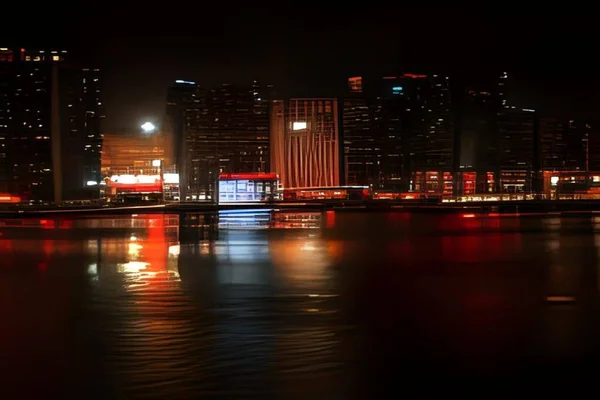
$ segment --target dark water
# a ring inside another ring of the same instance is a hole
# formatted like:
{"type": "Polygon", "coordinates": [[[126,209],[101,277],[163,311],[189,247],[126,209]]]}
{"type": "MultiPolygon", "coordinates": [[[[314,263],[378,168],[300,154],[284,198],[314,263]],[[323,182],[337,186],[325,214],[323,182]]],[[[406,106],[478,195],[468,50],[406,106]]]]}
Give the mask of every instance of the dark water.
{"type": "Polygon", "coordinates": [[[0,222],[0,384],[0,398],[78,398],[129,399],[246,398],[335,399],[467,394],[485,398],[521,394],[527,389],[536,394],[555,394],[564,389],[572,397],[595,384],[600,358],[600,218],[482,218],[460,215],[356,214],[324,213],[319,229],[293,230],[217,230],[210,227],[207,219],[157,215],[76,221],[0,222]]]}

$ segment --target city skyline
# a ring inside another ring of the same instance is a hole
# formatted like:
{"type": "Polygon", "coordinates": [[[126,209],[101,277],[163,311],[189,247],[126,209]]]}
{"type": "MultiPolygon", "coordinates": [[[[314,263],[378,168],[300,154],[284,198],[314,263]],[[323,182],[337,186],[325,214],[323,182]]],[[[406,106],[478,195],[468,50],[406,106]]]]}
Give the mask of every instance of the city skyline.
{"type": "Polygon", "coordinates": [[[162,9],[152,10],[141,8],[136,2],[124,1],[119,4],[119,13],[113,13],[105,6],[96,6],[97,12],[85,14],[79,5],[50,22],[34,16],[35,25],[50,32],[43,37],[19,30],[9,22],[5,27],[7,45],[31,46],[52,45],[68,48],[73,54],[98,65],[106,74],[106,128],[114,131],[136,126],[140,120],[160,118],[165,87],[177,79],[191,79],[205,86],[256,80],[273,83],[285,97],[339,97],[347,77],[358,75],[386,75],[400,72],[449,74],[461,79],[465,76],[475,78],[483,71],[507,70],[521,89],[515,102],[518,106],[531,107],[548,114],[590,116],[600,105],[597,94],[600,83],[594,72],[599,66],[594,57],[586,57],[594,38],[592,26],[585,17],[569,18],[569,12],[547,9],[543,19],[523,12],[519,16],[491,8],[461,9],[425,9],[413,6],[393,7],[366,6],[360,9],[314,9],[306,7],[290,15],[268,8],[238,8],[232,11],[216,6],[211,12],[216,18],[203,19],[203,31],[195,30],[200,5],[183,4],[174,18],[164,18],[162,9]],[[110,29],[96,29],[100,26],[110,26],[110,29]]]}

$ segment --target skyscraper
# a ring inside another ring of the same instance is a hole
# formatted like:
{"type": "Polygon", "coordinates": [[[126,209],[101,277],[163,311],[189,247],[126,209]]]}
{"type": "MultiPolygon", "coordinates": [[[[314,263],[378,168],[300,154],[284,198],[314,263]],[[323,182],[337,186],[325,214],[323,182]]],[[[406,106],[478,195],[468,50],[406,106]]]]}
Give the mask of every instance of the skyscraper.
{"type": "Polygon", "coordinates": [[[181,80],[176,80],[174,85],[169,88],[167,92],[166,119],[166,123],[162,130],[172,143],[173,153],[173,161],[179,174],[180,180],[181,195],[184,200],[187,196],[188,180],[189,176],[188,169],[190,162],[188,162],[187,137],[188,129],[197,129],[201,124],[200,119],[203,113],[205,106],[205,91],[193,81],[181,80]]]}
{"type": "Polygon", "coordinates": [[[364,185],[368,184],[377,189],[408,190],[439,192],[451,189],[452,181],[454,128],[450,105],[449,78],[436,75],[405,74],[397,76],[387,76],[377,79],[349,78],[349,93],[344,100],[343,121],[344,156],[348,183],[364,185]]]}
{"type": "Polygon", "coordinates": [[[536,118],[534,110],[511,107],[506,106],[498,115],[498,159],[500,191],[504,193],[532,192],[535,186],[536,166],[536,152],[537,148],[536,139],[536,118]]]}
{"type": "Polygon", "coordinates": [[[0,191],[15,194],[33,201],[54,202],[97,195],[97,191],[89,191],[87,183],[96,182],[100,179],[100,158],[102,142],[100,124],[103,117],[102,108],[99,71],[77,68],[65,62],[66,50],[35,50],[0,48],[0,191]]]}
{"type": "Polygon", "coordinates": [[[193,82],[179,81],[169,91],[167,113],[174,131],[176,160],[180,172],[182,196],[191,200],[212,199],[219,173],[224,172],[269,172],[269,97],[272,86],[261,86],[256,80],[250,85],[223,84],[219,87],[202,91],[193,82]]]}
{"type": "Polygon", "coordinates": [[[271,116],[271,171],[279,174],[283,186],[287,188],[340,186],[340,160],[338,106],[337,99],[329,98],[316,98],[314,99],[291,99],[287,101],[278,100],[273,102],[271,116]]]}

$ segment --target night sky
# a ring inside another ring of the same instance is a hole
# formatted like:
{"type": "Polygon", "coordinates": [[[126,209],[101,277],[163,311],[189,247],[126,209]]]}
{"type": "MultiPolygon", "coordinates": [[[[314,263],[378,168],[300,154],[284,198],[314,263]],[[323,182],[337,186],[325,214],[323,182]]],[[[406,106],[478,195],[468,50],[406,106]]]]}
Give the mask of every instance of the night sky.
{"type": "Polygon", "coordinates": [[[517,88],[512,97],[516,105],[540,110],[545,115],[592,117],[600,104],[600,99],[596,94],[600,88],[600,60],[597,56],[599,34],[589,11],[578,13],[546,8],[516,15],[512,6],[509,10],[495,9],[420,8],[404,3],[396,3],[396,7],[376,7],[374,2],[359,7],[360,2],[331,2],[321,7],[305,6],[298,2],[253,2],[261,8],[252,8],[225,1],[223,6],[201,2],[162,2],[154,9],[151,2],[117,1],[88,1],[58,10],[49,6],[45,9],[37,8],[35,16],[25,8],[13,14],[27,16],[3,21],[0,38],[8,40],[5,45],[19,47],[62,47],[70,50],[71,56],[91,65],[97,65],[105,71],[106,131],[127,131],[146,118],[157,120],[163,115],[166,89],[175,79],[193,80],[204,86],[258,80],[276,85],[279,95],[316,96],[337,96],[344,90],[346,77],[354,75],[388,75],[400,72],[437,72],[475,81],[487,73],[506,70],[517,88]]]}

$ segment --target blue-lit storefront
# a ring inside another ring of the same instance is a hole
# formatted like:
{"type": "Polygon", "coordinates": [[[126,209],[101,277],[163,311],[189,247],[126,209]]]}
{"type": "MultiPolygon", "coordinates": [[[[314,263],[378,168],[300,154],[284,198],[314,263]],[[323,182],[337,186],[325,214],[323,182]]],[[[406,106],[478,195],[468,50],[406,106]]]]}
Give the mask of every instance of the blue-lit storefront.
{"type": "Polygon", "coordinates": [[[277,174],[271,173],[244,173],[236,174],[222,173],[219,178],[219,203],[252,202],[267,202],[273,200],[277,200],[280,194],[279,181],[277,174]]]}

